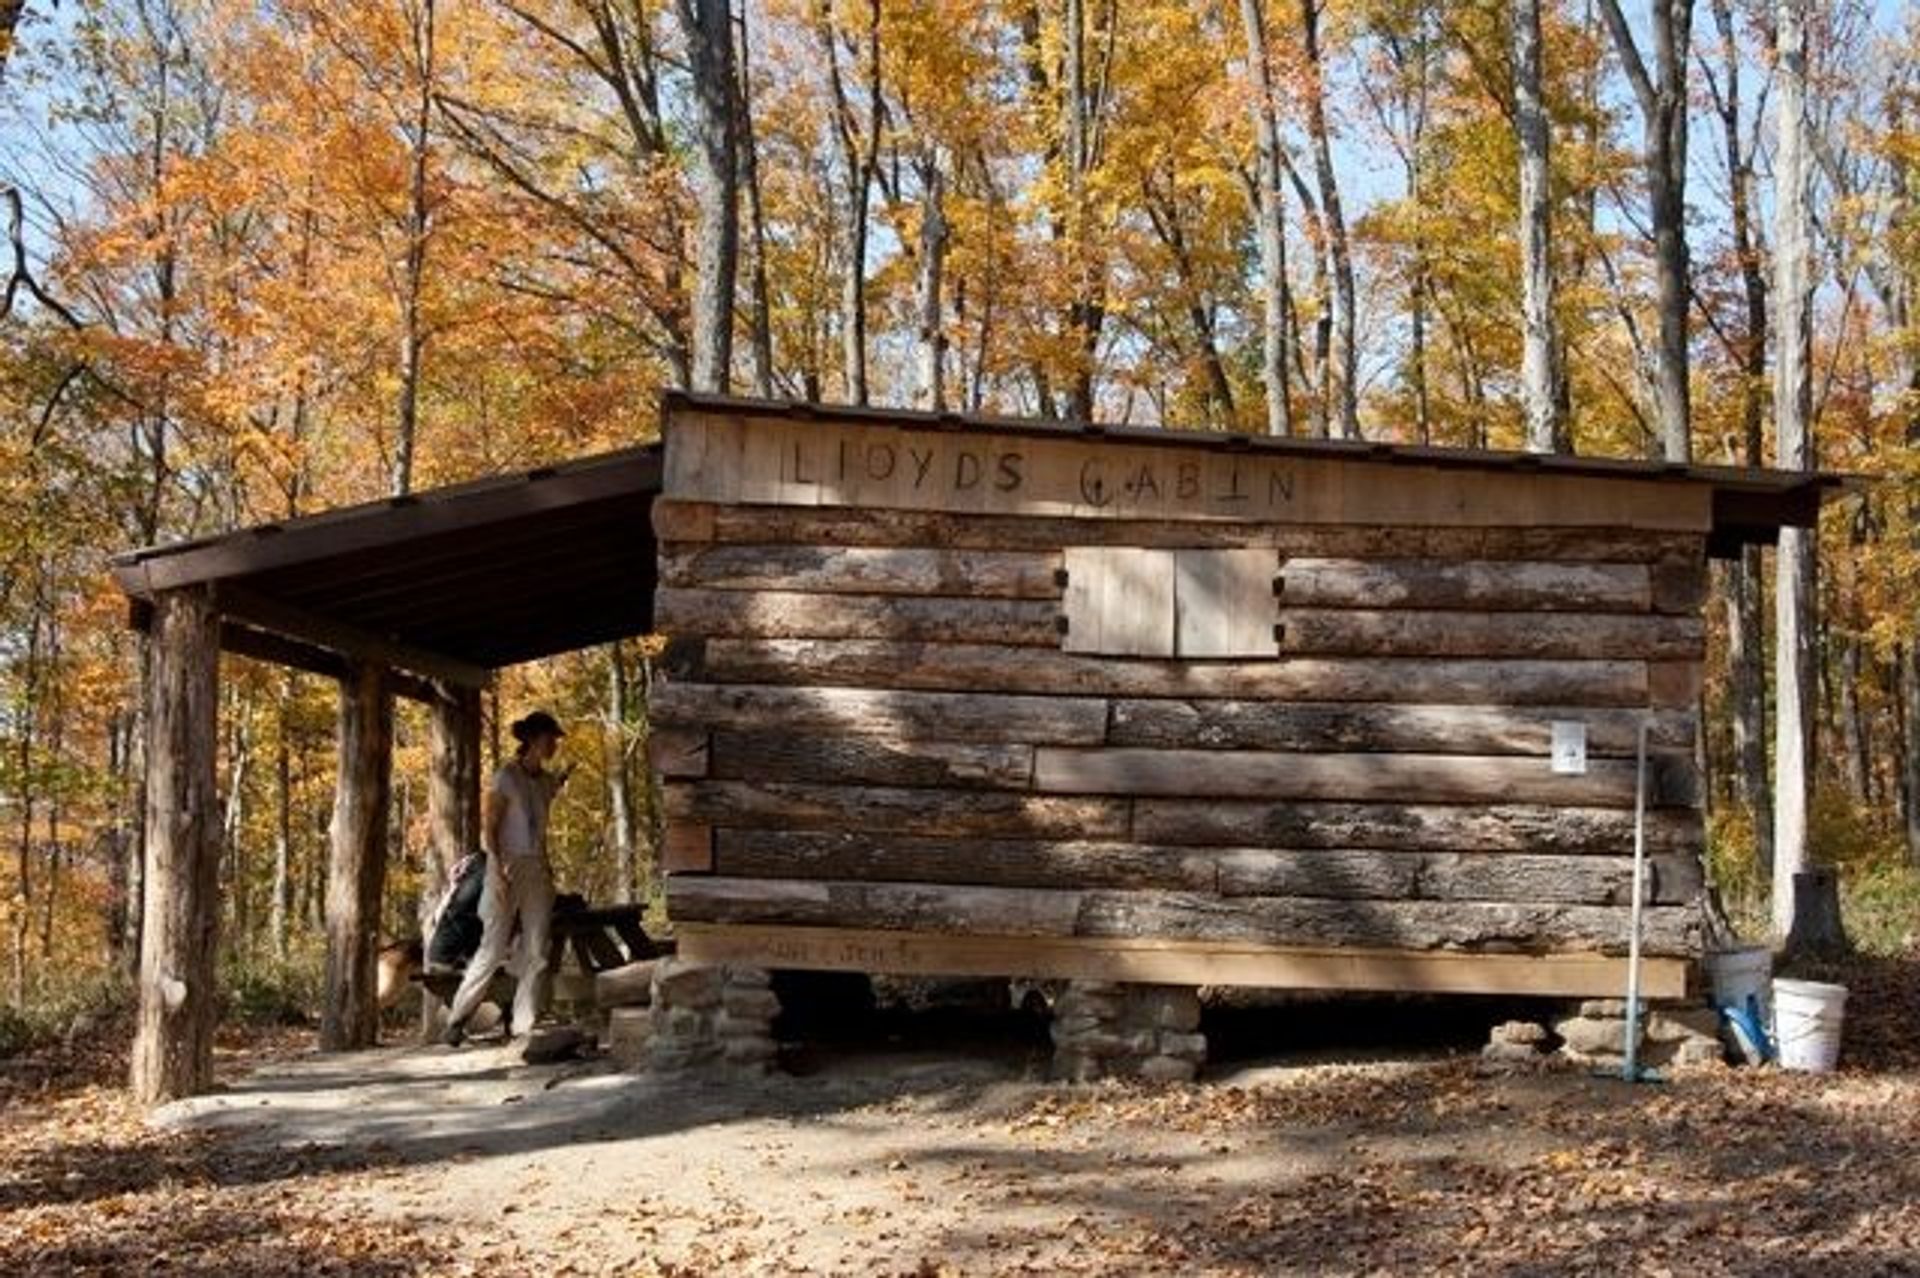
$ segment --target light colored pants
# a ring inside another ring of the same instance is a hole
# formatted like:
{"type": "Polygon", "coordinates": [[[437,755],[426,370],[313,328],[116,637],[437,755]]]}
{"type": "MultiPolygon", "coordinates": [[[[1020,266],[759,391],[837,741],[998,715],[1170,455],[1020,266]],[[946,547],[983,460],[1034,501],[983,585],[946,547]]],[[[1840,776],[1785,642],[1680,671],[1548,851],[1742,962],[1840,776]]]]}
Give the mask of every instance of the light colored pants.
{"type": "Polygon", "coordinates": [[[524,961],[518,980],[510,1027],[517,1036],[530,1032],[544,1004],[554,892],[547,866],[541,857],[512,858],[510,883],[489,865],[480,903],[483,934],[479,949],[470,961],[450,1009],[450,1022],[463,1025],[483,1000],[494,975],[507,959],[516,918],[520,924],[524,961]]]}

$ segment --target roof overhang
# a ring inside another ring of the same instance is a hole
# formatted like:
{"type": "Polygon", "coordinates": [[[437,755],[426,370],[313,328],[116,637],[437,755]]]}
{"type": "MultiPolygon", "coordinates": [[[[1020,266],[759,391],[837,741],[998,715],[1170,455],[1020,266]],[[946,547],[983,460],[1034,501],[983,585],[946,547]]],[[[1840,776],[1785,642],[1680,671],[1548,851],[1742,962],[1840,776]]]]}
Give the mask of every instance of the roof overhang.
{"type": "Polygon", "coordinates": [[[478,687],[498,668],[649,631],[656,551],[649,513],[661,480],[661,450],[655,445],[242,529],[230,534],[136,551],[114,560],[113,575],[132,601],[134,623],[143,626],[156,594],[185,587],[209,588],[221,615],[223,649],[321,673],[339,674],[352,659],[375,660],[418,679],[478,687]]]}

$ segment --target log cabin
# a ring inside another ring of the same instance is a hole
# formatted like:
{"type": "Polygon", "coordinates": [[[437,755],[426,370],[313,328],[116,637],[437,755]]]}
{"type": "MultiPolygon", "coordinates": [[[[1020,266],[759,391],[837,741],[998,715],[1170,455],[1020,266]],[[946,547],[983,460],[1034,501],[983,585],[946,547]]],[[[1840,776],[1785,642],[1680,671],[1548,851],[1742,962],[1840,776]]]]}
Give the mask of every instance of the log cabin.
{"type": "MultiPolygon", "coordinates": [[[[669,394],[659,443],[122,554],[113,571],[149,641],[142,949],[134,1085],[144,1101],[190,1094],[211,1085],[218,865],[219,655],[229,652],[336,679],[340,690],[323,1048],[366,1047],[376,1037],[375,930],[384,891],[394,697],[429,707],[429,866],[469,851],[477,828],[482,693],[500,668],[631,635],[670,636],[650,744],[670,808],[660,852],[685,968],[655,980],[666,1026],[765,1031],[768,969],[1049,978],[1080,983],[1089,1023],[1138,993],[1221,985],[1590,996],[1624,987],[1638,732],[1651,736],[1645,993],[1677,998],[1708,938],[1699,722],[1707,560],[1812,524],[1843,476],[836,408],[669,394]]],[[[1142,1004],[1166,1040],[1195,1040],[1192,1000],[1142,1004]]]]}
{"type": "Polygon", "coordinates": [[[1833,476],[1147,429],[1119,429],[675,396],[664,409],[655,628],[671,638],[652,708],[652,759],[664,779],[666,896],[684,959],[770,968],[993,975],[1163,985],[1615,996],[1625,987],[1641,727],[1648,729],[1644,991],[1678,998],[1710,935],[1699,734],[1709,558],[1814,522],[1833,476]]]}

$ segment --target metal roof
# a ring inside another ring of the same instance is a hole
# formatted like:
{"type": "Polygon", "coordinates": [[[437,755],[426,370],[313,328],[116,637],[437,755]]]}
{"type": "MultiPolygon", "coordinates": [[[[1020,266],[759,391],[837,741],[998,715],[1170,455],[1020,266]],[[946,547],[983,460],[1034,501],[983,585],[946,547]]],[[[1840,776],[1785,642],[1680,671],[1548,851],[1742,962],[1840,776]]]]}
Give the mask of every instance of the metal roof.
{"type": "Polygon", "coordinates": [[[1866,485],[1865,478],[1832,472],[1796,471],[1576,455],[1472,449],[1358,440],[1313,439],[1158,427],[1135,427],[845,405],[827,405],[672,391],[663,399],[663,418],[682,408],[747,416],[861,421],[921,429],[983,430],[1028,437],[1058,438],[1068,436],[1163,447],[1168,445],[1401,465],[1454,467],[1515,473],[1545,473],[1597,479],[1660,480],[1711,486],[1714,526],[1707,545],[1710,555],[1734,555],[1742,545],[1774,543],[1780,527],[1813,527],[1824,499],[1866,485]]]}
{"type": "Polygon", "coordinates": [[[349,656],[369,656],[416,675],[468,685],[483,683],[493,669],[650,630],[656,559],[650,513],[661,479],[661,448],[653,445],[248,528],[220,536],[135,551],[114,560],[113,575],[133,601],[137,625],[156,591],[208,584],[224,617],[222,647],[305,669],[337,674],[349,656]]]}

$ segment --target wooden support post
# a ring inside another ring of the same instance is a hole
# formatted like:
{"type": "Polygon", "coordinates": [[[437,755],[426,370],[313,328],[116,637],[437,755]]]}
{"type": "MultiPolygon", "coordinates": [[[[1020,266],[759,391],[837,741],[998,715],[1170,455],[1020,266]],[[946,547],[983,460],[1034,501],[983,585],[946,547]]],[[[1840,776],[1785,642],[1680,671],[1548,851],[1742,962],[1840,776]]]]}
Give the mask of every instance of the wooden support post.
{"type": "Polygon", "coordinates": [[[430,901],[444,883],[446,873],[459,858],[478,848],[480,839],[480,750],[481,704],[478,689],[442,686],[429,706],[428,838],[432,868],[431,881],[424,886],[423,901],[430,901]]]}
{"type": "Polygon", "coordinates": [[[131,1069],[131,1087],[140,1102],[152,1104],[209,1090],[212,1083],[212,1045],[216,1014],[214,982],[220,837],[216,774],[219,620],[209,592],[200,587],[156,594],[153,605],[152,662],[149,684],[143,923],[138,990],[139,1006],[131,1069]]]}
{"type": "MultiPolygon", "coordinates": [[[[423,946],[430,941],[431,914],[455,862],[480,847],[480,753],[481,701],[478,689],[441,685],[429,705],[428,835],[419,908],[419,921],[423,946]]],[[[429,1041],[442,1027],[444,1004],[431,992],[423,988],[421,996],[422,1036],[429,1041]]]]}
{"type": "Polygon", "coordinates": [[[392,704],[384,666],[355,660],[341,683],[337,774],[326,907],[328,946],[325,999],[320,1036],[321,1050],[343,1050],[373,1046],[377,1040],[376,960],[381,899],[386,865],[386,843],[391,776],[392,704]]]}

